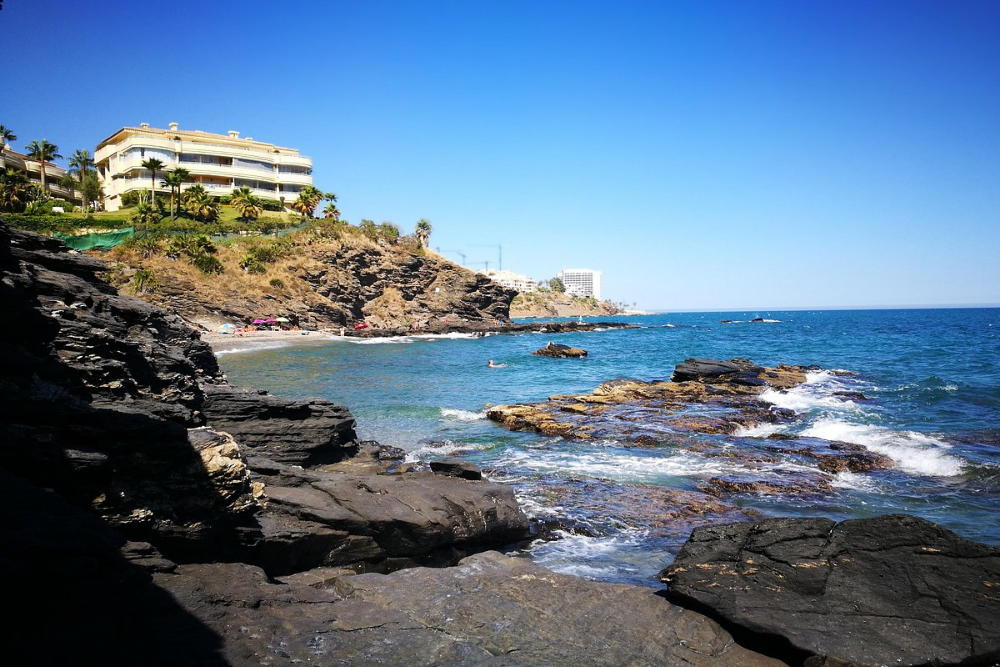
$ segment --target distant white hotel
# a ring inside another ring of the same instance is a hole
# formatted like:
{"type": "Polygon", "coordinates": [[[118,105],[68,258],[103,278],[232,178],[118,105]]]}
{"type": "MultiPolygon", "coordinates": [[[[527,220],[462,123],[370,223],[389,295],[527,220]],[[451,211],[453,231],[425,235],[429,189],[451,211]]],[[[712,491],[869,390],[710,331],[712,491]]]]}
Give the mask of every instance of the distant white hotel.
{"type": "Polygon", "coordinates": [[[581,297],[592,297],[599,301],[601,300],[601,272],[588,269],[563,269],[559,276],[565,287],[568,294],[581,297]]]}
{"type": "Polygon", "coordinates": [[[538,282],[526,276],[509,271],[485,270],[487,271],[481,272],[493,281],[507,288],[516,290],[520,293],[535,291],[538,285],[538,282]]]}
{"type": "Polygon", "coordinates": [[[177,123],[170,123],[168,129],[151,128],[144,122],[138,127],[123,127],[97,145],[94,158],[104,190],[106,210],[118,210],[121,206],[121,195],[129,191],[150,188],[152,175],[141,163],[154,157],[164,163],[166,169],[156,175],[157,185],[166,172],[181,167],[191,172],[191,183],[200,183],[212,196],[229,195],[236,188],[248,186],[255,196],[293,202],[304,187],[312,185],[312,160],[299,154],[298,150],[241,137],[237,131],[229,131],[227,135],[179,129],[177,123]]]}

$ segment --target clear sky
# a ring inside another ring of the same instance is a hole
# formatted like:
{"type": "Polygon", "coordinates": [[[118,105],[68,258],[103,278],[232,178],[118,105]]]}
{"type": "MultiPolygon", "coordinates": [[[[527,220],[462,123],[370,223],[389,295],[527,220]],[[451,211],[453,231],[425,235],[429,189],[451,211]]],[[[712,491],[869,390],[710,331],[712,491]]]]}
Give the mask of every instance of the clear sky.
{"type": "Polygon", "coordinates": [[[811,308],[855,306],[1000,303],[1000,3],[996,0],[670,1],[257,1],[4,0],[0,18],[0,121],[18,135],[14,150],[42,137],[58,145],[63,156],[93,146],[119,128],[146,123],[242,135],[299,149],[314,160],[315,185],[338,193],[344,218],[395,222],[407,233],[422,216],[433,223],[431,246],[476,268],[496,268],[502,250],[503,268],[547,279],[564,267],[602,269],[606,297],[648,309],[811,308]]]}

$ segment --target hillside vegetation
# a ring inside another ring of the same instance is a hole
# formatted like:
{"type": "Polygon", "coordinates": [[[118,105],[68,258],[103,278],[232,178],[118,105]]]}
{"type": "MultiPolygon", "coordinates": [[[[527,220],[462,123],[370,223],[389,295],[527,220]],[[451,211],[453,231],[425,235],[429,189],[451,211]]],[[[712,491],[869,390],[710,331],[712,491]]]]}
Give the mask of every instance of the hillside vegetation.
{"type": "Polygon", "coordinates": [[[512,292],[431,252],[412,236],[398,237],[398,229],[375,225],[356,227],[332,220],[312,220],[305,228],[282,237],[244,236],[217,242],[207,236],[190,234],[136,238],[101,256],[111,264],[108,278],[116,287],[174,311],[192,323],[210,329],[225,323],[244,324],[259,318],[284,316],[294,324],[310,328],[338,327],[365,320],[371,327],[412,330],[437,328],[442,322],[487,321],[508,317],[512,292]]]}

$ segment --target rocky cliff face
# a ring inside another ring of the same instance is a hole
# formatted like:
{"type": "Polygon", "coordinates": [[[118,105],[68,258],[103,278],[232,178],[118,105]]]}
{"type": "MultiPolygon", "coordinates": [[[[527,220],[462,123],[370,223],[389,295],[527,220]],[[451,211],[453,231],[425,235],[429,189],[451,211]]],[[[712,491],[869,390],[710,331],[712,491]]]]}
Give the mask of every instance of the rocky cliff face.
{"type": "Polygon", "coordinates": [[[1,405],[3,443],[0,464],[10,473],[54,492],[71,504],[94,512],[130,539],[149,541],[174,558],[237,558],[287,569],[295,565],[379,563],[388,559],[425,557],[440,549],[475,550],[477,543],[496,544],[523,536],[527,525],[508,488],[419,471],[396,475],[393,491],[409,511],[391,513],[353,498],[365,475],[384,474],[400,456],[375,444],[364,445],[356,439],[353,416],[344,408],[319,400],[290,401],[227,385],[208,346],[180,319],[142,301],[121,295],[96,277],[106,266],[91,257],[67,251],[57,240],[0,229],[0,294],[5,305],[0,343],[0,383],[7,398],[1,405]],[[370,543],[370,521],[416,538],[370,543]],[[309,482],[325,493],[307,498],[280,490],[302,486],[303,467],[315,469],[309,482]],[[452,501],[463,530],[440,524],[435,508],[452,501]],[[369,545],[364,549],[349,548],[359,540],[369,545]],[[247,464],[248,458],[257,462],[260,471],[247,464]]]}
{"type": "Polygon", "coordinates": [[[141,297],[191,321],[212,328],[223,322],[248,323],[259,317],[283,315],[307,328],[336,327],[363,320],[375,327],[396,329],[433,328],[438,321],[461,322],[491,322],[496,318],[507,318],[514,293],[479,275],[429,252],[415,253],[402,246],[383,241],[316,239],[303,235],[283,244],[284,257],[268,266],[264,275],[248,275],[239,267],[239,249],[220,247],[217,254],[225,269],[222,275],[203,275],[182,259],[172,259],[161,252],[148,257],[125,249],[112,254],[120,268],[112,279],[123,289],[140,266],[155,273],[158,286],[141,297]]]}

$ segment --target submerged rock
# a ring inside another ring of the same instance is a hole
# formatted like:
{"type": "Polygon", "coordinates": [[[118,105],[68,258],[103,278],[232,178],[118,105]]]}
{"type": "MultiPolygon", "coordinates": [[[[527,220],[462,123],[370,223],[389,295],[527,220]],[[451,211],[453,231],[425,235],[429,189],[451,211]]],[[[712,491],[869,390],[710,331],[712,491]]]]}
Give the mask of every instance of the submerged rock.
{"type": "Polygon", "coordinates": [[[991,665],[1000,658],[1000,549],[966,540],[932,523],[906,514],[836,522],[826,519],[769,519],[756,524],[742,523],[696,529],[671,566],[662,571],[661,580],[668,584],[668,599],[704,612],[744,631],[744,645],[777,645],[772,638],[781,637],[791,652],[830,660],[811,664],[907,665],[991,665]]]}

